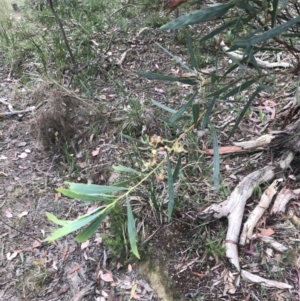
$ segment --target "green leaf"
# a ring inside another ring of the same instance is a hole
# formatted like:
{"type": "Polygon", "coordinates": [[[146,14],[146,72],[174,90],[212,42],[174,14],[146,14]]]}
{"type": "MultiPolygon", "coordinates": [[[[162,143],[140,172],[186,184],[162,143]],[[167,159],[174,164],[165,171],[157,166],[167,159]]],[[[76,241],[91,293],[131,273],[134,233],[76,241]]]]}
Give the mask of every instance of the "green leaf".
{"type": "Polygon", "coordinates": [[[239,0],[234,0],[234,2],[235,6],[245,11],[245,10],[253,13],[253,15],[258,14],[258,10],[257,10],[248,2],[243,1],[239,0]]]}
{"type": "Polygon", "coordinates": [[[137,175],[141,175],[141,172],[139,172],[131,168],[120,165],[116,166],[112,165],[114,166],[112,166],[114,170],[122,172],[132,173],[137,175]]]}
{"type": "Polygon", "coordinates": [[[242,26],[247,23],[254,18],[250,16],[246,18],[240,18],[240,17],[228,22],[225,24],[217,28],[211,32],[200,39],[200,43],[201,42],[205,41],[221,33],[227,29],[227,28],[234,27],[238,28],[238,26],[242,26]]]}
{"type": "Polygon", "coordinates": [[[134,138],[124,134],[122,134],[122,137],[130,141],[135,142],[142,144],[146,145],[144,144],[147,144],[145,142],[134,138]]]}
{"type": "Polygon", "coordinates": [[[194,126],[197,126],[199,122],[199,119],[198,121],[200,114],[200,107],[199,103],[195,103],[197,104],[193,104],[192,109],[193,116],[193,120],[194,126]]]}
{"type": "Polygon", "coordinates": [[[219,79],[219,75],[218,77],[215,73],[212,73],[211,76],[211,82],[212,84],[216,83],[219,79]]]}
{"type": "Polygon", "coordinates": [[[100,226],[102,222],[108,214],[109,214],[110,210],[108,210],[106,208],[101,211],[99,216],[89,225],[80,233],[74,238],[75,241],[80,242],[84,242],[90,238],[97,230],[100,226]]]}
{"type": "Polygon", "coordinates": [[[165,48],[158,43],[156,42],[157,45],[161,48],[168,54],[179,64],[189,72],[194,74],[195,75],[196,75],[194,71],[189,68],[179,57],[174,55],[165,48]]]}
{"type": "Polygon", "coordinates": [[[213,144],[214,154],[213,158],[214,166],[213,175],[214,185],[217,191],[219,190],[219,177],[220,167],[219,152],[218,141],[216,131],[213,125],[214,124],[210,124],[211,132],[213,140],[213,144]]]}
{"type": "Polygon", "coordinates": [[[58,225],[63,226],[67,225],[67,224],[71,222],[67,220],[61,220],[56,217],[52,214],[48,212],[47,212],[45,213],[48,219],[54,223],[58,225]]]}
{"type": "Polygon", "coordinates": [[[249,55],[250,62],[252,63],[255,68],[259,73],[261,76],[262,71],[261,73],[261,69],[258,65],[255,57],[252,51],[251,51],[249,55]]]}
{"type": "Polygon", "coordinates": [[[271,13],[272,29],[275,25],[276,19],[278,8],[279,0],[272,0],[272,9],[271,13]]]}
{"type": "Polygon", "coordinates": [[[284,32],[292,26],[297,23],[300,22],[300,16],[297,17],[292,19],[291,19],[283,24],[273,28],[260,35],[255,35],[252,37],[248,39],[239,40],[234,42],[233,45],[239,47],[246,48],[268,40],[273,38],[279,35],[283,32],[284,32]]]}
{"type": "Polygon", "coordinates": [[[170,222],[174,206],[174,198],[173,177],[171,169],[171,164],[169,159],[169,155],[167,153],[167,162],[168,180],[168,194],[169,198],[168,207],[168,222],[170,222]]]}
{"type": "Polygon", "coordinates": [[[253,93],[244,107],[238,118],[235,123],[229,135],[229,138],[233,135],[239,124],[245,114],[249,108],[255,98],[259,93],[261,90],[261,88],[259,86],[254,93],[253,93]]]}
{"type": "Polygon", "coordinates": [[[50,236],[45,239],[45,241],[49,241],[47,242],[53,241],[68,234],[77,230],[81,228],[95,219],[102,213],[100,212],[96,212],[98,213],[90,214],[88,217],[87,215],[84,217],[80,217],[73,221],[71,221],[67,224],[63,226],[63,227],[56,230],[50,236]]]}
{"type": "Polygon", "coordinates": [[[191,37],[189,33],[186,29],[182,30],[184,31],[184,35],[185,35],[186,42],[188,49],[191,62],[193,67],[197,70],[198,68],[196,61],[194,52],[193,47],[193,45],[191,37]]]}
{"type": "Polygon", "coordinates": [[[204,130],[209,122],[209,119],[213,108],[217,99],[218,98],[214,97],[213,98],[209,104],[209,105],[204,116],[201,128],[203,129],[201,130],[204,130]]]}
{"type": "Polygon", "coordinates": [[[131,249],[132,253],[138,258],[140,259],[140,256],[138,252],[136,241],[136,230],[135,223],[131,207],[129,200],[127,198],[127,208],[128,226],[128,232],[131,249]]]}
{"type": "Polygon", "coordinates": [[[173,109],[166,106],[167,105],[162,104],[159,102],[152,99],[153,100],[151,100],[153,104],[159,107],[164,110],[173,114],[177,112],[177,111],[173,109]]]}
{"type": "Polygon", "coordinates": [[[260,88],[266,90],[271,93],[274,93],[278,91],[274,88],[275,87],[270,86],[260,83],[259,84],[260,88]]]}
{"type": "MultiPolygon", "coordinates": [[[[226,78],[227,74],[228,74],[238,67],[239,67],[245,71],[246,73],[250,73],[249,69],[243,64],[247,62],[248,62],[248,57],[245,55],[242,60],[238,60],[228,52],[224,51],[228,56],[235,64],[235,65],[227,70],[223,76],[223,78],[226,78]]],[[[242,79],[241,77],[240,79],[242,79]]]]}
{"type": "Polygon", "coordinates": [[[167,23],[160,28],[164,30],[174,29],[178,29],[183,27],[187,25],[190,25],[199,23],[209,21],[215,18],[221,17],[221,16],[225,15],[230,8],[234,7],[233,3],[230,2],[224,5],[214,6],[209,7],[205,9],[195,11],[191,13],[180,17],[171,22],[167,23]]]}
{"type": "Polygon", "coordinates": [[[173,81],[179,82],[190,85],[197,85],[197,81],[189,78],[176,77],[172,76],[168,76],[160,74],[154,73],[150,73],[136,72],[136,74],[142,77],[144,77],[151,80],[157,80],[168,81],[175,82],[173,81]]]}
{"type": "Polygon", "coordinates": [[[239,93],[244,90],[251,86],[252,84],[256,82],[255,78],[250,80],[237,87],[233,89],[223,96],[220,98],[225,99],[229,98],[228,97],[236,95],[238,93],[239,93]]]}
{"type": "Polygon", "coordinates": [[[172,115],[168,121],[168,122],[172,124],[182,116],[184,112],[188,110],[191,107],[194,100],[198,92],[197,90],[191,97],[186,104],[181,107],[174,115],[172,115]]]}
{"type": "Polygon", "coordinates": [[[181,165],[181,153],[179,153],[178,158],[178,159],[174,172],[172,177],[173,179],[173,183],[175,183],[176,182],[178,178],[181,165]]]}
{"type": "Polygon", "coordinates": [[[75,183],[67,182],[65,183],[69,185],[69,189],[77,193],[91,195],[101,195],[107,193],[111,193],[120,191],[124,190],[128,190],[128,188],[124,187],[110,186],[106,186],[93,184],[75,183]]]}
{"type": "Polygon", "coordinates": [[[208,34],[201,38],[199,42],[200,42],[200,43],[205,41],[221,33],[228,28],[238,20],[239,19],[235,19],[235,20],[229,22],[219,27],[212,31],[208,34]]]}
{"type": "Polygon", "coordinates": [[[238,78],[238,79],[229,84],[222,88],[221,88],[218,90],[206,96],[208,98],[213,97],[217,97],[221,94],[226,91],[231,87],[235,85],[237,83],[242,80],[242,78],[238,78]]]}
{"type": "Polygon", "coordinates": [[[294,38],[299,38],[300,37],[300,33],[288,33],[286,34],[282,34],[283,37],[294,38]]]}
{"type": "Polygon", "coordinates": [[[109,198],[114,198],[114,196],[110,195],[99,194],[97,195],[91,195],[78,193],[71,190],[62,188],[59,188],[55,190],[59,191],[58,192],[66,196],[71,198],[89,202],[107,201],[111,199],[109,198]]]}

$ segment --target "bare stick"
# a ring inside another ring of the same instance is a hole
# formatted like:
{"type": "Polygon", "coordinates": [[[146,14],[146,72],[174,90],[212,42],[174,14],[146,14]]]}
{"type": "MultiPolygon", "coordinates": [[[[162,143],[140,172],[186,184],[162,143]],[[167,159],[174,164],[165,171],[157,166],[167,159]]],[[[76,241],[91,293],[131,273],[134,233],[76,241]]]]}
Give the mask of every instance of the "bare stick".
{"type": "Polygon", "coordinates": [[[59,17],[54,9],[52,0],[48,0],[48,1],[51,11],[53,14],[59,26],[62,33],[63,37],[65,43],[70,56],[72,61],[73,65],[76,66],[76,61],[74,56],[69,45],[64,29],[61,21],[59,17]]]}

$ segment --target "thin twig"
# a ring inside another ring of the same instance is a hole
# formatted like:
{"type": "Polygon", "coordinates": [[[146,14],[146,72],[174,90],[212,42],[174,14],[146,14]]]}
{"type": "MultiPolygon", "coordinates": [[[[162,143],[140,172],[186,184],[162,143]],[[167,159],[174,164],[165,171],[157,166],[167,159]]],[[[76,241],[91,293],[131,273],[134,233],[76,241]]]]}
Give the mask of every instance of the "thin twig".
{"type": "Polygon", "coordinates": [[[54,16],[59,26],[62,33],[63,37],[65,43],[70,56],[72,61],[73,65],[76,66],[76,61],[74,56],[69,45],[64,29],[61,21],[59,17],[54,9],[52,0],[48,0],[48,1],[50,8],[50,9],[54,16]]]}

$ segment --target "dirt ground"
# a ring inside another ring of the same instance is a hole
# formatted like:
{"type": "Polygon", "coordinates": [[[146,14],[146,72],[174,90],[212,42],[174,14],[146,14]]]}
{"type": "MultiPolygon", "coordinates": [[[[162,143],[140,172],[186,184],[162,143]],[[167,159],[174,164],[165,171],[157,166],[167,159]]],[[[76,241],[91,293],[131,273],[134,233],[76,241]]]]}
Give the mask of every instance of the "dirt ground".
{"type": "MultiPolygon", "coordinates": [[[[59,155],[54,152],[45,152],[38,139],[37,134],[33,129],[33,125],[37,122],[35,113],[28,113],[0,116],[0,198],[1,218],[0,236],[1,240],[0,269],[0,300],[74,300],[122,300],[126,300],[130,295],[130,290],[134,282],[138,287],[136,293],[142,296],[141,300],[156,300],[155,293],[145,281],[137,276],[136,270],[126,266],[122,268],[120,263],[115,259],[111,263],[111,256],[107,248],[103,245],[100,233],[86,246],[75,243],[70,236],[51,244],[43,243],[43,239],[49,235],[54,226],[46,219],[45,212],[49,212],[70,219],[85,211],[88,206],[66,198],[57,199],[55,188],[62,186],[65,180],[64,175],[65,167],[59,155]]],[[[29,91],[16,80],[9,78],[9,71],[0,66],[0,88],[1,112],[9,112],[9,107],[4,104],[9,102],[15,111],[30,107],[34,101],[31,91],[29,91]]]]}

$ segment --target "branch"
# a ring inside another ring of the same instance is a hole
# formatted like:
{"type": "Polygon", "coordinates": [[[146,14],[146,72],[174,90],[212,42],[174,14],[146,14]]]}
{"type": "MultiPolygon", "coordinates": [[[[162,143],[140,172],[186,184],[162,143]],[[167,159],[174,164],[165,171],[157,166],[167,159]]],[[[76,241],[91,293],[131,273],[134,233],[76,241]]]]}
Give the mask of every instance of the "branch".
{"type": "Polygon", "coordinates": [[[59,26],[62,33],[63,37],[65,43],[70,56],[72,61],[73,65],[76,66],[76,61],[74,56],[69,45],[64,29],[61,21],[59,17],[54,9],[52,0],[48,0],[48,1],[50,8],[50,9],[54,16],[59,26]]]}

